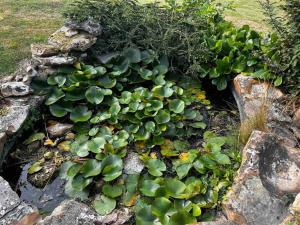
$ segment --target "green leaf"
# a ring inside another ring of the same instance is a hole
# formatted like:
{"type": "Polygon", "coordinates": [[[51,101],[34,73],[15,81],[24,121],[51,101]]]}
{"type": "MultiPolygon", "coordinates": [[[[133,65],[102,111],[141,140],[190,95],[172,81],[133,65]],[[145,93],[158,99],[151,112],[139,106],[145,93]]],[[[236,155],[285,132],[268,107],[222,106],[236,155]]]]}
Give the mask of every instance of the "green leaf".
{"type": "Polygon", "coordinates": [[[141,60],[141,53],[139,49],[132,48],[128,48],[123,51],[123,56],[128,59],[130,63],[139,63],[141,60]]]}
{"type": "Polygon", "coordinates": [[[103,150],[106,143],[106,141],[104,137],[95,137],[97,138],[93,138],[90,142],[89,140],[88,146],[90,151],[97,154],[102,152],[102,148],[103,150]]]}
{"type": "Polygon", "coordinates": [[[100,123],[101,122],[110,118],[111,118],[111,114],[110,113],[105,111],[106,112],[100,112],[94,117],[90,120],[91,123],[96,124],[100,123]]]}
{"type": "Polygon", "coordinates": [[[103,194],[104,194],[109,197],[111,198],[115,198],[121,196],[123,192],[123,186],[121,185],[113,185],[105,184],[104,186],[103,184],[102,190],[103,194]]]}
{"type": "Polygon", "coordinates": [[[140,127],[138,131],[134,134],[135,141],[144,141],[149,139],[151,135],[144,127],[140,127]]]}
{"type": "Polygon", "coordinates": [[[153,176],[154,176],[158,177],[163,175],[162,171],[163,172],[166,171],[166,166],[164,162],[158,159],[151,159],[146,162],[146,167],[148,168],[148,172],[153,176]]]}
{"type": "Polygon", "coordinates": [[[70,118],[73,122],[77,123],[75,122],[84,122],[90,119],[92,115],[92,112],[88,110],[89,109],[85,106],[78,106],[76,107],[72,110],[72,111],[70,115],[70,118]]]}
{"type": "Polygon", "coordinates": [[[201,215],[201,209],[197,204],[193,204],[193,209],[192,210],[194,218],[195,217],[197,217],[201,215]]]}
{"type": "Polygon", "coordinates": [[[185,105],[184,101],[177,99],[173,100],[172,99],[169,103],[169,109],[174,112],[176,113],[180,113],[184,111],[185,105]]]}
{"type": "Polygon", "coordinates": [[[169,87],[165,86],[158,85],[160,86],[155,86],[152,90],[153,95],[157,97],[163,97],[168,98],[172,96],[174,92],[174,90],[169,87]]]}
{"type": "Polygon", "coordinates": [[[39,172],[41,169],[42,171],[43,166],[42,168],[42,163],[40,162],[34,162],[36,163],[32,164],[28,170],[28,174],[33,174],[39,172]]]}
{"type": "Polygon", "coordinates": [[[121,95],[121,98],[119,100],[121,104],[129,104],[131,100],[131,96],[132,96],[131,92],[127,91],[123,91],[121,95]]]}
{"type": "Polygon", "coordinates": [[[73,88],[70,90],[68,90],[64,99],[66,101],[77,101],[85,99],[85,88],[73,88]]]}
{"type": "Polygon", "coordinates": [[[54,78],[59,87],[61,87],[65,84],[66,80],[66,77],[64,76],[55,76],[55,78],[54,78]]]}
{"type": "Polygon", "coordinates": [[[193,224],[198,221],[189,213],[183,210],[180,211],[178,211],[175,213],[170,217],[170,221],[169,225],[178,225],[193,224]]]}
{"type": "Polygon", "coordinates": [[[155,195],[156,190],[161,186],[154,181],[152,180],[143,180],[141,184],[140,191],[141,191],[143,195],[150,197],[154,197],[155,195]]]}
{"type": "Polygon", "coordinates": [[[275,81],[274,82],[274,86],[276,87],[281,85],[283,80],[283,78],[281,77],[277,77],[275,81]]]}
{"type": "Polygon", "coordinates": [[[80,191],[76,189],[72,186],[72,180],[70,180],[66,183],[65,188],[65,192],[69,197],[78,199],[83,200],[84,200],[88,199],[89,193],[87,189],[84,189],[80,191]]]}
{"type": "Polygon", "coordinates": [[[153,121],[149,121],[145,123],[145,127],[148,132],[153,133],[155,130],[155,123],[153,121]]]}
{"type": "Polygon", "coordinates": [[[105,88],[113,88],[116,84],[117,83],[116,79],[113,79],[111,78],[107,75],[104,76],[98,79],[100,80],[97,80],[101,83],[99,84],[105,88]]]}
{"type": "Polygon", "coordinates": [[[32,135],[27,139],[23,142],[25,143],[23,144],[28,145],[36,141],[40,141],[44,139],[45,138],[45,134],[41,132],[37,133],[36,133],[32,135]]]}
{"type": "Polygon", "coordinates": [[[56,117],[65,117],[63,116],[67,115],[68,112],[65,107],[64,107],[60,104],[55,103],[55,104],[50,105],[49,108],[51,114],[56,117]]]}
{"type": "Polygon", "coordinates": [[[146,206],[140,209],[136,212],[136,224],[139,225],[152,225],[156,224],[154,222],[156,219],[154,215],[153,216],[151,208],[150,206],[146,206]]]}
{"type": "Polygon", "coordinates": [[[163,75],[167,73],[168,71],[168,66],[166,65],[161,64],[156,66],[155,66],[153,70],[154,72],[154,74],[161,75],[163,75]]]}
{"type": "Polygon", "coordinates": [[[165,183],[167,192],[173,197],[176,198],[185,191],[186,187],[186,185],[184,183],[177,179],[167,179],[165,183]]]}
{"type": "Polygon", "coordinates": [[[96,212],[103,216],[108,214],[112,212],[115,209],[116,205],[116,200],[109,198],[103,195],[99,196],[97,196],[93,203],[93,207],[95,208],[96,212]]]}
{"type": "Polygon", "coordinates": [[[82,165],[78,164],[74,164],[68,168],[67,173],[67,178],[73,178],[78,174],[81,169],[82,165]]]}
{"type": "Polygon", "coordinates": [[[106,181],[111,181],[115,179],[121,175],[122,173],[123,166],[123,162],[121,158],[119,156],[115,155],[110,155],[106,157],[105,157],[102,162],[102,173],[104,176],[103,180],[104,179],[106,181]]]}
{"type": "Polygon", "coordinates": [[[214,158],[219,164],[226,165],[231,163],[230,159],[227,155],[220,153],[217,154],[216,155],[215,153],[214,158]]]}
{"type": "Polygon", "coordinates": [[[180,179],[181,179],[188,175],[189,172],[192,167],[192,164],[190,163],[186,163],[188,164],[183,164],[175,167],[175,170],[179,178],[180,179]]]}
{"type": "Polygon", "coordinates": [[[95,67],[95,69],[99,75],[104,75],[107,71],[107,69],[106,68],[102,66],[97,66],[99,67],[95,67]]]}
{"type": "Polygon", "coordinates": [[[166,110],[160,110],[157,115],[156,115],[154,119],[157,123],[157,124],[161,124],[168,123],[170,120],[170,113],[166,110]]]}
{"type": "Polygon", "coordinates": [[[147,69],[141,68],[140,68],[138,72],[143,79],[146,80],[151,80],[153,75],[152,71],[147,69]]]}
{"type": "Polygon", "coordinates": [[[72,181],[72,187],[78,191],[80,191],[84,190],[87,186],[91,184],[93,180],[92,178],[84,178],[84,176],[80,175],[78,175],[74,177],[72,181]]]}
{"type": "Polygon", "coordinates": [[[168,199],[164,197],[159,197],[161,198],[157,198],[152,202],[151,206],[152,212],[155,216],[160,217],[162,217],[166,215],[170,209],[171,207],[172,202],[168,199]]]}
{"type": "Polygon", "coordinates": [[[88,159],[83,165],[81,169],[82,172],[85,178],[96,176],[100,174],[102,169],[102,163],[95,159],[88,159]]]}
{"type": "Polygon", "coordinates": [[[90,87],[86,92],[85,95],[87,99],[90,103],[98,105],[99,104],[103,101],[104,97],[104,95],[101,88],[100,88],[96,86],[94,86],[90,87]]]}
{"type": "Polygon", "coordinates": [[[53,104],[65,96],[65,94],[61,89],[55,88],[49,97],[46,101],[45,104],[47,105],[51,105],[53,104]]]}
{"type": "Polygon", "coordinates": [[[203,122],[193,122],[195,123],[191,123],[190,126],[194,128],[197,128],[204,129],[208,126],[203,122]]]}
{"type": "Polygon", "coordinates": [[[113,116],[116,115],[120,112],[121,108],[120,104],[118,103],[120,102],[114,102],[109,109],[109,113],[113,116]]]}
{"type": "Polygon", "coordinates": [[[149,102],[151,105],[152,106],[148,108],[152,111],[157,111],[163,108],[163,102],[158,100],[150,100],[149,102]]]}

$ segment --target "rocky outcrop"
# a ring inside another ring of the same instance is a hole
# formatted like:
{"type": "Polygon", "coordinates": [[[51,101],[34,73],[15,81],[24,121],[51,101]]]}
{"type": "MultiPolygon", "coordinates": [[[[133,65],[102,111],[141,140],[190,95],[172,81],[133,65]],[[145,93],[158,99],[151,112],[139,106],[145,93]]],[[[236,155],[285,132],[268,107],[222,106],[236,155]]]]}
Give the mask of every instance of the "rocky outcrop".
{"type": "Polygon", "coordinates": [[[33,206],[31,206],[21,201],[16,193],[12,190],[7,182],[1,177],[0,178],[0,225],[6,225],[11,224],[19,220],[24,216],[30,213],[35,212],[38,210],[33,206]]]}
{"type": "Polygon", "coordinates": [[[263,110],[265,114],[265,121],[262,121],[267,128],[266,132],[258,131],[253,131],[246,145],[242,151],[242,163],[234,182],[232,189],[227,195],[227,199],[223,205],[224,211],[228,219],[240,225],[282,225],[288,222],[296,221],[295,212],[291,210],[293,201],[297,205],[295,197],[300,191],[300,152],[297,132],[299,128],[297,121],[297,112],[293,115],[289,112],[284,104],[284,94],[278,89],[266,82],[262,82],[250,77],[239,75],[234,80],[233,93],[239,109],[242,123],[253,120],[263,110]]]}
{"type": "Polygon", "coordinates": [[[17,96],[25,96],[29,94],[30,92],[30,87],[22,82],[18,82],[14,81],[15,82],[8,82],[1,85],[1,92],[2,96],[6,97],[17,96]]]}
{"type": "MultiPolygon", "coordinates": [[[[243,150],[243,161],[231,191],[228,193],[227,198],[223,206],[228,219],[233,221],[238,224],[243,225],[278,225],[285,219],[288,214],[288,210],[287,206],[290,200],[285,194],[290,193],[291,192],[280,192],[281,196],[277,196],[278,193],[271,184],[267,184],[266,182],[280,180],[280,172],[276,173],[269,173],[270,168],[269,167],[274,165],[278,168],[287,166],[284,164],[292,165],[294,160],[287,156],[286,158],[282,157],[280,152],[284,147],[277,143],[275,136],[258,131],[254,131],[251,136],[247,144],[243,150]],[[262,156],[269,154],[271,150],[275,150],[274,156],[266,159],[262,156]]],[[[293,171],[290,173],[286,171],[286,178],[294,176],[293,171]]],[[[294,186],[297,182],[297,180],[290,181],[294,186]]]]}
{"type": "Polygon", "coordinates": [[[297,124],[296,119],[293,120],[292,116],[288,113],[285,106],[282,102],[284,99],[284,94],[278,89],[274,87],[268,82],[259,81],[251,77],[242,75],[238,75],[234,80],[233,89],[233,94],[237,103],[240,113],[241,121],[253,120],[259,113],[266,114],[266,126],[270,132],[276,134],[281,142],[285,145],[292,147],[295,147],[299,144],[297,138],[297,133],[298,129],[296,128],[297,124]]]}
{"type": "Polygon", "coordinates": [[[75,63],[80,59],[87,56],[82,53],[92,46],[97,41],[97,36],[101,34],[102,27],[91,19],[88,20],[80,23],[73,21],[67,21],[65,26],[62,27],[49,37],[48,44],[35,44],[31,45],[32,56],[32,60],[24,60],[20,65],[16,72],[12,74],[0,79],[0,151],[0,168],[10,148],[5,145],[12,140],[16,133],[18,133],[26,120],[30,118],[30,112],[38,107],[45,97],[32,97],[31,92],[30,85],[33,78],[38,76],[39,77],[44,78],[57,72],[57,67],[64,65],[71,65],[75,63]]]}
{"type": "Polygon", "coordinates": [[[115,210],[110,214],[105,216],[101,216],[88,206],[82,203],[78,202],[74,200],[68,200],[63,202],[53,211],[51,215],[46,217],[44,220],[40,221],[37,225],[81,225],[92,225],[99,224],[104,225],[109,224],[120,225],[126,223],[131,217],[131,212],[126,207],[122,210],[115,210]]]}
{"type": "Polygon", "coordinates": [[[100,24],[92,19],[93,18],[90,18],[84,21],[79,23],[76,21],[71,20],[67,20],[65,23],[65,26],[72,28],[70,29],[80,30],[84,31],[90,34],[95,36],[99,36],[101,34],[102,30],[102,28],[100,24]]]}

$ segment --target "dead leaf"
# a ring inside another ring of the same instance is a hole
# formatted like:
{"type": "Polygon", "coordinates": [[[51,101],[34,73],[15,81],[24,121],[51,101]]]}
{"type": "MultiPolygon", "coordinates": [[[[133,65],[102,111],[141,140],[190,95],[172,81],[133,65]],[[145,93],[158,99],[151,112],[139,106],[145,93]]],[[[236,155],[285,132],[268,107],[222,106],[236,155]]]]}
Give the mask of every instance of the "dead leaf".
{"type": "Polygon", "coordinates": [[[17,222],[12,223],[9,225],[36,225],[42,218],[39,214],[38,212],[35,212],[28,214],[23,217],[22,218],[22,219],[17,222]]]}
{"type": "Polygon", "coordinates": [[[45,140],[44,144],[45,146],[49,146],[53,147],[57,145],[57,141],[54,142],[50,139],[46,139],[48,140],[45,140]]]}

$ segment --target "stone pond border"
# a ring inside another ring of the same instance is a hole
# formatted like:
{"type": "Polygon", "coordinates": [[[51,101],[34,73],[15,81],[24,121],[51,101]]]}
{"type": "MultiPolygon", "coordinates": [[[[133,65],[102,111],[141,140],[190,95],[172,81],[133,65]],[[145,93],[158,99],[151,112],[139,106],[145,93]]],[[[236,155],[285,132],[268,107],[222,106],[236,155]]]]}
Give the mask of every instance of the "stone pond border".
{"type": "MultiPolygon", "coordinates": [[[[266,107],[267,113],[267,132],[253,131],[246,145],[242,150],[242,164],[235,179],[234,184],[223,205],[223,214],[216,221],[199,223],[203,225],[281,225],[295,221],[295,215],[300,213],[300,151],[299,147],[300,131],[300,109],[296,110],[293,115],[285,110],[285,105],[280,101],[286,97],[281,91],[268,83],[259,81],[243,75],[239,75],[233,80],[232,91],[239,109],[242,122],[255,115],[262,107],[266,107]]],[[[71,20],[66,21],[65,25],[49,37],[47,44],[35,44],[31,45],[32,59],[23,61],[16,72],[0,79],[0,168],[17,138],[22,132],[24,127],[31,119],[32,112],[38,109],[44,101],[43,97],[33,96],[30,86],[32,78],[37,76],[44,77],[55,73],[60,65],[71,65],[87,57],[86,51],[93,46],[101,35],[102,27],[91,19],[81,23],[77,23],[71,20]]],[[[130,210],[126,208],[115,210],[110,215],[103,217],[96,214],[93,209],[82,203],[72,200],[66,200],[54,210],[52,214],[40,221],[37,225],[48,225],[111,224],[117,225],[125,223],[131,216],[130,210]]],[[[36,207],[29,205],[21,200],[4,179],[0,177],[0,225],[6,225],[19,220],[26,215],[37,211],[36,207]]],[[[139,159],[133,158],[132,162],[136,163],[139,159]]]]}

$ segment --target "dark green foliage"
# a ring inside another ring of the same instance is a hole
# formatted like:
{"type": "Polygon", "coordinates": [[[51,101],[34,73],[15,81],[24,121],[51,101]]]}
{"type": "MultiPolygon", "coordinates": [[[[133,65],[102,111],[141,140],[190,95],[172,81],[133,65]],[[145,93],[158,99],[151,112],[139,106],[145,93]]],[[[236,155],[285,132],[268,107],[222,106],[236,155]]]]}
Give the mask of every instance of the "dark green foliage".
{"type": "Polygon", "coordinates": [[[180,5],[173,0],[166,1],[166,5],[160,5],[156,3],[142,5],[134,0],[77,0],[70,4],[65,11],[65,16],[74,19],[82,21],[89,17],[96,19],[104,27],[104,32],[98,40],[94,50],[99,53],[105,53],[117,50],[121,50],[126,47],[138,47],[142,49],[152,49],[160,54],[164,54],[170,56],[171,66],[171,70],[176,70],[180,73],[185,73],[194,74],[198,72],[201,64],[207,64],[211,58],[210,52],[204,38],[210,31],[213,24],[222,19],[219,12],[210,0],[186,0],[180,5]]]}
{"type": "Polygon", "coordinates": [[[283,73],[286,81],[286,86],[287,90],[293,93],[299,94],[300,90],[300,35],[299,31],[300,27],[300,2],[297,0],[285,0],[280,3],[280,5],[277,3],[272,3],[268,0],[261,0],[260,2],[264,9],[266,15],[267,15],[269,24],[271,25],[277,34],[280,40],[274,48],[277,48],[278,64],[274,65],[271,61],[266,62],[273,67],[273,73],[283,73]]]}
{"type": "Polygon", "coordinates": [[[276,36],[264,37],[259,33],[251,29],[246,25],[241,28],[236,28],[232,23],[226,22],[220,22],[215,25],[215,34],[211,34],[207,39],[207,42],[213,54],[213,58],[207,69],[200,73],[201,78],[209,75],[209,77],[214,85],[216,85],[218,90],[224,90],[227,86],[227,82],[237,74],[241,73],[261,79],[274,81],[276,86],[280,85],[282,82],[281,74],[276,75],[271,73],[271,67],[265,63],[265,59],[272,59],[272,63],[276,63],[278,57],[276,49],[271,46],[277,41],[276,36]]]}

